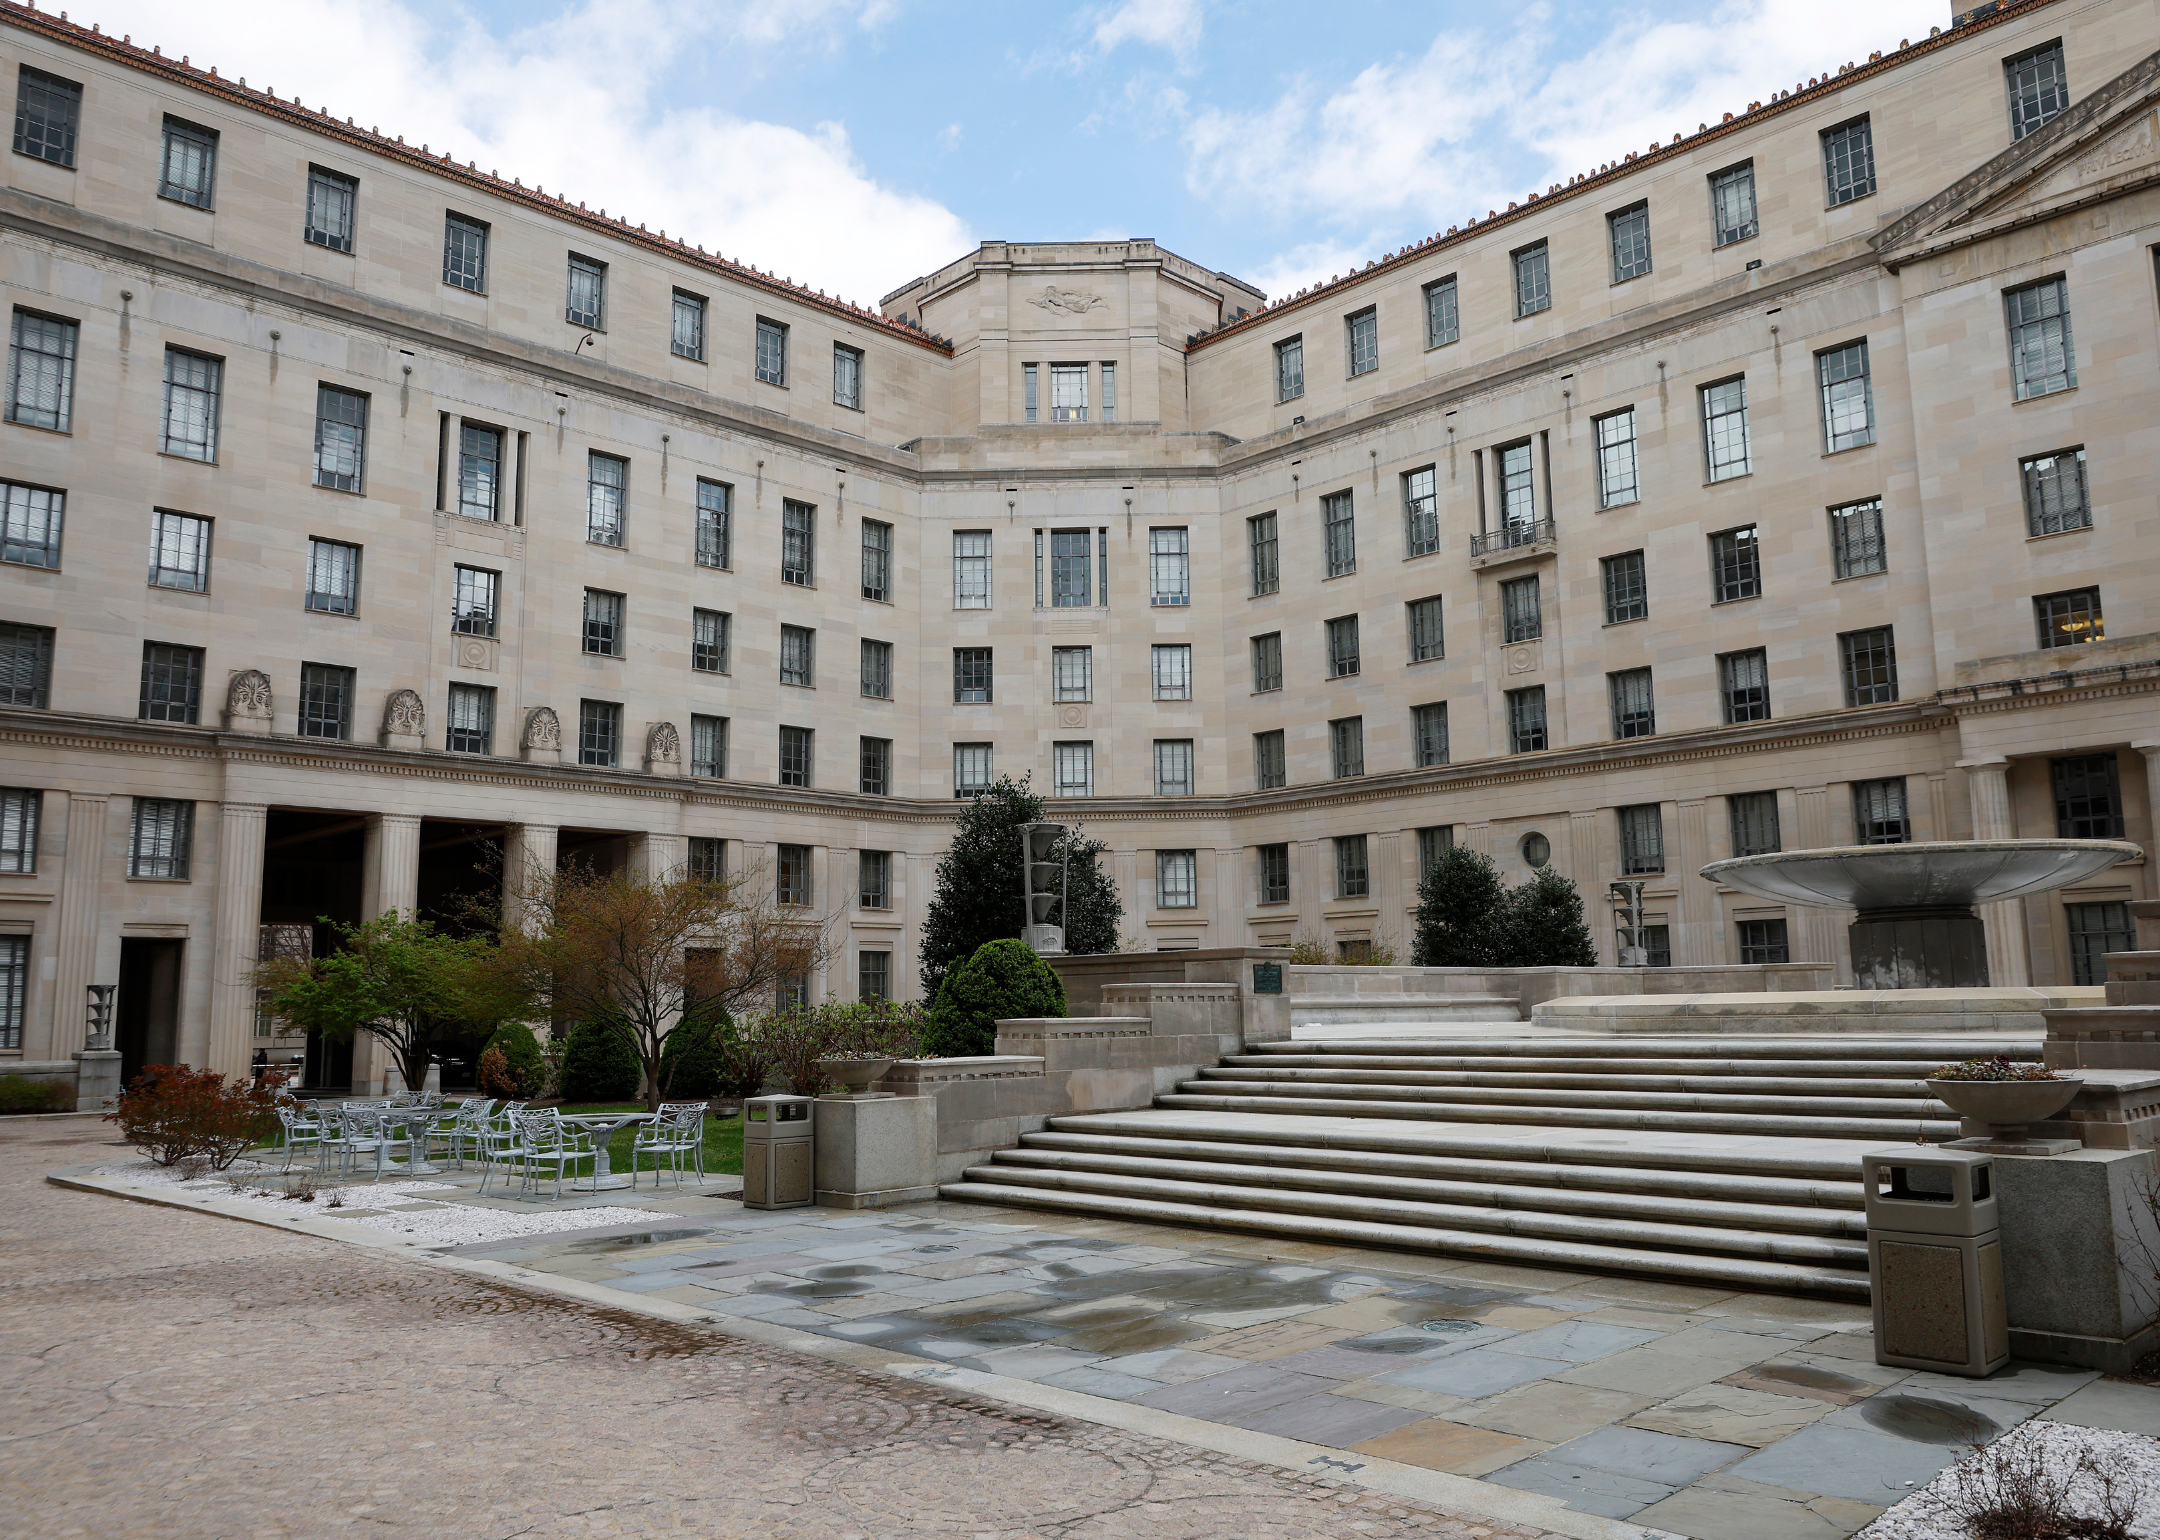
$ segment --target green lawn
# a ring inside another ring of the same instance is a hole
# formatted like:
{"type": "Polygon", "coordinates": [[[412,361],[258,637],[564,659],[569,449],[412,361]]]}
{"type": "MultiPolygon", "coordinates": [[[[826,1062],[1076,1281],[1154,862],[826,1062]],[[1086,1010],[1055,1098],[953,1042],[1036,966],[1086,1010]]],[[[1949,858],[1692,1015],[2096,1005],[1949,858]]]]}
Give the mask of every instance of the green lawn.
{"type": "MultiPolygon", "coordinates": [[[[725,1118],[708,1115],[704,1127],[704,1149],[705,1169],[708,1174],[740,1174],[742,1170],[743,1123],[739,1114],[725,1118]]],[[[608,1145],[612,1167],[616,1172],[627,1174],[631,1168],[631,1151],[636,1125],[616,1131],[608,1145]]],[[[644,1111],[641,1103],[597,1103],[593,1104],[565,1104],[561,1109],[565,1115],[644,1111]]],[[[641,1169],[649,1172],[651,1167],[648,1161],[641,1169]]]]}

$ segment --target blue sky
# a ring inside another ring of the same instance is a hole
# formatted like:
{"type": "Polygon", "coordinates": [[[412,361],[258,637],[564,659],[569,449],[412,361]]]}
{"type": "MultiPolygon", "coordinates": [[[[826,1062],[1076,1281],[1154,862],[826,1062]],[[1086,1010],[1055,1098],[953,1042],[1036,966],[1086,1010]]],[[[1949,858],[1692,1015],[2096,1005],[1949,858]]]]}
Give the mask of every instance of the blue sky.
{"type": "Polygon", "coordinates": [[[329,0],[78,0],[71,14],[358,119],[865,303],[987,238],[1023,240],[1150,236],[1183,255],[1282,293],[1768,94],[1948,22],[1948,0],[1659,0],[1620,7],[1545,0],[1509,11],[1468,3],[1309,5],[1240,0],[1115,0],[1057,8],[923,0],[585,0],[552,5],[329,0]]]}

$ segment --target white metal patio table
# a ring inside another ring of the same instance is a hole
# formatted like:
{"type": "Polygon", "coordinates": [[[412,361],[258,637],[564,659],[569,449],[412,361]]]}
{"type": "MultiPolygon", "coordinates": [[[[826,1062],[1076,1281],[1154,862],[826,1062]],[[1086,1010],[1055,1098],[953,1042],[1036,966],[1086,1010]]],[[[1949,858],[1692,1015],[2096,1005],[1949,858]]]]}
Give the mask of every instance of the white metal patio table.
{"type": "Polygon", "coordinates": [[[595,1161],[592,1175],[564,1184],[567,1191],[589,1192],[627,1188],[633,1184],[633,1177],[612,1173],[608,1143],[614,1133],[631,1124],[656,1120],[659,1114],[642,1111],[628,1114],[606,1113],[563,1115],[560,1122],[588,1129],[594,1136],[595,1161]]]}

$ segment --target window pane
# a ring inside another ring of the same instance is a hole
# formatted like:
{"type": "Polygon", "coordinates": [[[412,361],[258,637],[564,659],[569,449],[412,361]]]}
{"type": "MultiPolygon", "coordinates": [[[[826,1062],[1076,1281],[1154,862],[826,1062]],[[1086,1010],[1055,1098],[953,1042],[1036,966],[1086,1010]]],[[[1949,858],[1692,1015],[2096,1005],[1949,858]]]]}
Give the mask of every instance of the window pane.
{"type": "Polygon", "coordinates": [[[1156,795],[1173,796],[1191,796],[1194,791],[1193,768],[1193,744],[1191,740],[1156,740],[1154,745],[1156,795]]]}
{"type": "Polygon", "coordinates": [[[355,179],[318,168],[311,168],[310,173],[304,239],[311,243],[344,252],[352,251],[357,184],[355,179]]]}
{"type": "Polygon", "coordinates": [[[1364,775],[1363,729],[1362,716],[1330,721],[1331,766],[1333,778],[1339,779],[1364,775]]]}
{"type": "Polygon", "coordinates": [[[141,688],[138,715],[142,720],[199,724],[204,654],[201,649],[147,641],[143,649],[141,688]]]}
{"type": "Polygon", "coordinates": [[[863,598],[874,602],[890,601],[892,544],[893,527],[889,523],[865,519],[862,525],[861,586],[863,598]]]}
{"type": "Polygon", "coordinates": [[[1651,669],[1641,668],[1607,674],[1613,733],[1615,739],[1624,740],[1654,735],[1656,730],[1651,669]]]}
{"type": "Polygon", "coordinates": [[[348,492],[361,492],[367,419],[368,398],[361,394],[321,384],[318,389],[315,453],[315,485],[348,492]]]}
{"type": "Polygon", "coordinates": [[[445,746],[447,751],[483,755],[491,754],[495,696],[494,688],[463,684],[451,684],[449,692],[448,722],[445,746]]]}
{"type": "Polygon", "coordinates": [[[815,631],[808,628],[785,625],[781,628],[780,669],[780,682],[785,685],[813,687],[815,672],[815,631]]]}
{"type": "Polygon", "coordinates": [[[502,455],[502,432],[496,429],[464,424],[460,428],[459,455],[458,512],[463,516],[494,521],[498,516],[498,493],[502,455]]]}
{"type": "Polygon", "coordinates": [[[1827,450],[1832,452],[1873,443],[1868,346],[1864,340],[1816,355],[1827,450]]]}
{"type": "Polygon", "coordinates": [[[68,167],[75,165],[81,86],[23,65],[19,70],[13,147],[16,153],[68,167]]]}
{"type": "Polygon", "coordinates": [[[1857,843],[1865,845],[1906,843],[1911,838],[1906,796],[1906,784],[1903,778],[1853,783],[1857,843]]]}
{"type": "Polygon", "coordinates": [[[2104,626],[2099,589],[2095,587],[2038,596],[2033,600],[2039,645],[2043,649],[2080,645],[2104,640],[2104,626]]]}
{"type": "Polygon", "coordinates": [[[1716,482],[1747,474],[1751,470],[1748,417],[1744,378],[1726,381],[1702,388],[1701,394],[1709,481],[1716,482]]]}
{"type": "Polygon", "coordinates": [[[153,515],[152,547],[149,582],[154,586],[200,592],[206,590],[210,557],[212,520],[185,514],[161,511],[153,515]]]}
{"type": "Polygon", "coordinates": [[[1053,746],[1054,793],[1059,797],[1094,796],[1094,746],[1092,742],[1060,742],[1053,746]]]}
{"type": "Polygon", "coordinates": [[[1758,533],[1753,525],[1713,534],[1710,539],[1713,584],[1713,600],[1720,603],[1756,597],[1762,593],[1758,533]]]}
{"type": "Polygon", "coordinates": [[[694,608],[691,640],[692,667],[695,672],[726,673],[729,667],[730,616],[724,612],[694,608]]]}
{"type": "Polygon", "coordinates": [[[1349,375],[1353,377],[1376,369],[1378,365],[1378,340],[1377,313],[1375,309],[1368,309],[1347,319],[1346,325],[1349,375]]]}
{"type": "Polygon", "coordinates": [[[690,772],[693,776],[709,778],[726,778],[728,770],[729,718],[694,713],[691,718],[690,772]]]}
{"type": "Polygon", "coordinates": [[[582,646],[585,653],[606,656],[621,656],[623,652],[624,596],[600,590],[586,589],[584,596],[582,646]]]}
{"type": "Polygon", "coordinates": [[[1153,697],[1158,700],[1190,700],[1192,696],[1192,647],[1188,644],[1157,644],[1152,647],[1153,697]]]}
{"type": "Polygon", "coordinates": [[[1352,494],[1346,491],[1323,496],[1322,503],[1326,573],[1332,578],[1356,571],[1356,551],[1353,500],[1352,494]]]}
{"type": "Polygon", "coordinates": [[[27,874],[35,872],[41,812],[41,792],[29,789],[0,789],[0,873],[27,874]]]}
{"type": "Polygon", "coordinates": [[[2021,470],[2029,532],[2035,536],[2091,527],[2093,523],[2086,482],[2084,449],[2080,448],[2022,460],[2021,470]]]}
{"type": "Polygon", "coordinates": [[[836,343],[834,350],[834,403],[844,408],[860,410],[862,406],[862,392],[863,354],[860,350],[836,343]]]}
{"type": "Polygon", "coordinates": [[[861,644],[861,695],[874,699],[890,699],[892,695],[892,643],[864,638],[861,644]]]}
{"type": "Polygon", "coordinates": [[[1277,516],[1273,511],[1247,519],[1251,574],[1251,592],[1256,596],[1277,592],[1279,587],[1277,516]]]}
{"type": "Polygon", "coordinates": [[[1844,578],[1881,572],[1888,568],[1880,499],[1870,500],[1830,510],[1835,577],[1844,578]]]}
{"type": "Polygon", "coordinates": [[[1064,365],[1054,364],[1050,368],[1051,386],[1051,422],[1084,422],[1088,420],[1087,366],[1083,364],[1064,365]]]}
{"type": "Polygon", "coordinates": [[[805,845],[783,844],[778,847],[776,898],[780,904],[806,907],[812,900],[811,849],[805,845]]]}
{"type": "Polygon", "coordinates": [[[583,765],[599,767],[615,767],[619,764],[621,748],[621,707],[619,703],[586,700],[580,702],[579,762],[583,765]]]}
{"type": "Polygon", "coordinates": [[[1442,624],[1442,600],[1439,595],[1411,601],[1407,608],[1411,658],[1413,662],[1433,661],[1444,657],[1444,642],[1442,624]]]}
{"type": "Polygon", "coordinates": [[[956,648],[953,652],[954,684],[954,700],[958,703],[989,703],[993,698],[994,673],[992,648],[956,648]]]}
{"type": "Polygon", "coordinates": [[[588,541],[618,547],[625,541],[627,462],[612,456],[588,453],[588,541]]]}
{"type": "Polygon", "coordinates": [[[1652,269],[1649,217],[1646,202],[1608,216],[1613,282],[1620,282],[1649,273],[1652,269]]]}
{"type": "Polygon", "coordinates": [[[566,320],[573,325],[600,330],[604,324],[605,265],[572,255],[568,260],[566,320]]]}
{"type": "Polygon", "coordinates": [[[204,209],[211,207],[214,186],[217,136],[214,132],[168,117],[164,124],[163,153],[159,197],[204,209]]]}
{"type": "Polygon", "coordinates": [[[1341,898],[1360,898],[1370,896],[1370,879],[1366,835],[1335,838],[1336,868],[1336,897],[1341,898]]]}
{"type": "Polygon", "coordinates": [[[2050,770],[2059,838],[2090,839],[2125,839],[2126,819],[2119,783],[2117,761],[2114,753],[2052,759],[2050,770]]]}
{"type": "Polygon", "coordinates": [[[1275,349],[1277,395],[1278,403],[1303,396],[1302,338],[1293,338],[1276,344],[1275,349]]]}
{"type": "Polygon", "coordinates": [[[131,821],[129,875],[142,878],[186,879],[189,874],[191,847],[193,802],[139,797],[134,800],[131,821]]]}
{"type": "Polygon", "coordinates": [[[1618,809],[1622,872],[1625,876],[1662,873],[1665,869],[1661,808],[1655,804],[1622,807],[1618,809]]]}
{"type": "Polygon", "coordinates": [[[1847,706],[1857,706],[1890,703],[1898,699],[1895,653],[1892,627],[1884,627],[1841,634],[1839,640],[1847,706]]]}
{"type": "Polygon", "coordinates": [[[1596,419],[1600,507],[1612,507],[1632,503],[1639,499],[1639,479],[1634,411],[1630,408],[1596,419]]]}
{"type": "Polygon", "coordinates": [[[1601,559],[1601,571],[1606,623],[1619,624],[1647,618],[1646,568],[1643,551],[1633,551],[1601,559]]]}
{"type": "Polygon", "coordinates": [[[2129,905],[2119,902],[2071,903],[2065,905],[2072,956],[2074,984],[2088,985],[2106,984],[2108,976],[2106,953],[2135,950],[2136,943],[2129,905]]]}
{"type": "Polygon", "coordinates": [[[1513,254],[1516,312],[1518,318],[1547,310],[1551,303],[1548,248],[1545,242],[1540,243],[1513,254]]]}
{"type": "Polygon", "coordinates": [[[1786,963],[1790,960],[1786,920],[1782,919],[1737,921],[1741,963],[1746,964],[1763,964],[1786,963]]]}
{"type": "Polygon", "coordinates": [[[811,586],[815,580],[815,510],[809,505],[792,500],[782,500],[782,581],[796,586],[811,586]]]}
{"type": "Polygon", "coordinates": [[[991,531],[956,531],[953,536],[954,566],[954,607],[960,609],[987,609],[991,607],[993,588],[991,544],[991,531]]]}
{"type": "Polygon", "coordinates": [[[2005,292],[2005,300],[2015,395],[2020,400],[2075,387],[2074,352],[2065,279],[2055,278],[2005,292]]]}
{"type": "Polygon", "coordinates": [[[1325,623],[1329,660],[1329,678],[1338,678],[1358,674],[1361,666],[1358,619],[1354,616],[1330,619],[1325,623]]]}
{"type": "Polygon", "coordinates": [[[164,453],[210,462],[216,459],[218,421],[222,379],[222,361],[168,347],[165,357],[164,417],[161,447],[164,453]]]}
{"type": "Polygon", "coordinates": [[[1260,869],[1260,889],[1259,902],[1263,904],[1288,903],[1290,898],[1290,874],[1289,849],[1286,844],[1273,844],[1259,847],[1260,869]]]}
{"type": "Polygon", "coordinates": [[[1267,692],[1280,689],[1283,683],[1281,640],[1279,632],[1252,638],[1252,650],[1255,692],[1267,692]]]}
{"type": "Polygon", "coordinates": [[[1863,118],[1852,123],[1824,132],[1822,139],[1828,205],[1835,207],[1871,194],[1876,189],[1870,123],[1863,118]]]}
{"type": "Polygon", "coordinates": [[[1405,514],[1405,546],[1407,555],[1416,556],[1437,551],[1440,542],[1436,487],[1436,468],[1429,467],[1406,474],[1402,479],[1405,514]]]}
{"type": "Polygon", "coordinates": [[[696,484],[697,509],[696,560],[699,565],[719,569],[731,567],[731,529],[730,490],[726,485],[700,478],[696,484]]]}
{"type": "Polygon", "coordinates": [[[1091,535],[1089,530],[1053,530],[1050,535],[1051,555],[1052,603],[1054,607],[1085,607],[1091,604],[1091,535]]]}
{"type": "Polygon", "coordinates": [[[1754,236],[1758,231],[1756,200],[1752,162],[1716,174],[1710,178],[1716,246],[1722,246],[1754,236]]]}
{"type": "Polygon", "coordinates": [[[755,367],[756,378],[762,382],[778,385],[786,384],[786,370],[787,328],[779,323],[761,318],[756,323],[756,348],[755,367]]]}
{"type": "Polygon", "coordinates": [[[1781,851],[1781,832],[1776,793],[1766,791],[1732,795],[1728,800],[1733,855],[1737,857],[1781,851]]]}
{"type": "Polygon", "coordinates": [[[1504,581],[1500,586],[1503,615],[1503,636],[1506,643],[1514,643],[1541,638],[1542,633],[1540,581],[1537,575],[1504,581]]]}
{"type": "Polygon", "coordinates": [[[858,853],[858,902],[863,909],[885,910],[891,908],[890,877],[890,852],[865,850],[858,853]]]}
{"type": "Polygon", "coordinates": [[[1157,851],[1156,890],[1157,906],[1163,908],[1184,908],[1197,906],[1197,855],[1195,851],[1157,851]]]}
{"type": "Polygon", "coordinates": [[[446,217],[444,261],[444,284],[472,292],[485,292],[488,227],[480,223],[451,215],[446,217]]]}
{"type": "Polygon", "coordinates": [[[724,838],[692,836],[687,841],[687,867],[690,876],[697,880],[716,883],[726,880],[727,868],[726,852],[727,842],[724,838]]]}
{"type": "Polygon", "coordinates": [[[6,414],[9,421],[64,432],[70,430],[73,376],[79,337],[79,323],[16,309],[12,320],[6,414]]]}
{"type": "Polygon", "coordinates": [[[1542,752],[1547,746],[1546,708],[1544,686],[1535,686],[1507,692],[1511,753],[1542,752]]]}
{"type": "Polygon", "coordinates": [[[1255,735],[1256,781],[1258,788],[1263,790],[1280,788],[1287,785],[1285,733],[1279,729],[1255,735]]]}
{"type": "Polygon", "coordinates": [[[858,766],[860,792],[869,795],[890,795],[891,788],[892,741],[888,739],[866,736],[859,739],[858,766]]]}
{"type": "Polygon", "coordinates": [[[677,290],[673,296],[671,335],[671,350],[675,355],[701,362],[705,356],[705,334],[706,302],[703,298],[677,290]]]}
{"type": "Polygon", "coordinates": [[[987,794],[993,782],[993,745],[985,743],[954,744],[954,795],[959,799],[987,794]]]}
{"type": "Polygon", "coordinates": [[[311,611],[333,614],[349,615],[356,614],[360,548],[346,543],[311,539],[308,589],[304,607],[311,611]]]}
{"type": "Polygon", "coordinates": [[[1503,527],[1515,531],[1527,531],[1536,523],[1537,511],[1532,444],[1525,442],[1501,448],[1497,453],[1499,490],[1503,527]]]}
{"type": "Polygon", "coordinates": [[[0,481],[0,498],[4,498],[4,531],[0,531],[0,562],[55,569],[59,564],[64,515],[65,494],[61,491],[0,481]]]}
{"type": "Polygon", "coordinates": [[[1101,392],[1101,420],[1107,423],[1116,421],[1117,396],[1116,387],[1116,367],[1114,362],[1106,361],[1100,365],[1101,392]]]}
{"type": "Polygon", "coordinates": [[[1425,303],[1426,347],[1431,348],[1458,341],[1460,334],[1457,281],[1451,277],[1426,285],[1423,292],[1425,303]]]}
{"type": "Polygon", "coordinates": [[[489,570],[458,566],[454,570],[452,629],[454,634],[493,637],[497,632],[499,574],[489,570]]]}
{"type": "Polygon", "coordinates": [[[1766,649],[1754,649],[1723,655],[1719,658],[1721,692],[1725,723],[1732,724],[1767,720],[1771,714],[1768,695],[1766,649]]]}
{"type": "Polygon", "coordinates": [[[2065,110],[2070,103],[2063,47],[2059,40],[2004,61],[2013,140],[2021,139],[2065,110]]]}
{"type": "Polygon", "coordinates": [[[1444,702],[1418,705],[1411,708],[1414,746],[1414,763],[1419,767],[1439,766],[1449,763],[1448,706],[1444,702]]]}
{"type": "Polygon", "coordinates": [[[1190,603],[1189,536],[1186,528],[1156,528],[1149,531],[1150,556],[1151,605],[1159,607],[1185,606],[1190,603]]]}
{"type": "Polygon", "coordinates": [[[300,736],[340,740],[350,739],[355,671],[344,667],[307,663],[301,667],[297,731],[300,736]]]}

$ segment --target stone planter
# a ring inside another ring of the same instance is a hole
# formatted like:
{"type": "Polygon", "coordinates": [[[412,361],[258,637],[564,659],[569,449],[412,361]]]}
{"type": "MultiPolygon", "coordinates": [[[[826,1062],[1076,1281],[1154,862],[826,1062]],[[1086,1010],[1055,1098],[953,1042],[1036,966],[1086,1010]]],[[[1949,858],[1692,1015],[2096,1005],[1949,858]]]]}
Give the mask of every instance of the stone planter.
{"type": "Polygon", "coordinates": [[[2054,1080],[1990,1081],[1929,1079],[1925,1082],[1931,1094],[1947,1105],[1962,1118],[1987,1124],[1991,1132],[1986,1137],[2000,1141],[2023,1140],[2028,1124],[2048,1119],[2068,1105],[2082,1088],[2079,1080],[2066,1078],[2054,1080]]]}
{"type": "Polygon", "coordinates": [[[821,1058],[816,1062],[824,1072],[843,1086],[843,1094],[860,1097],[870,1094],[869,1087],[882,1077],[895,1062],[889,1058],[856,1059],[848,1058],[821,1058]]]}

